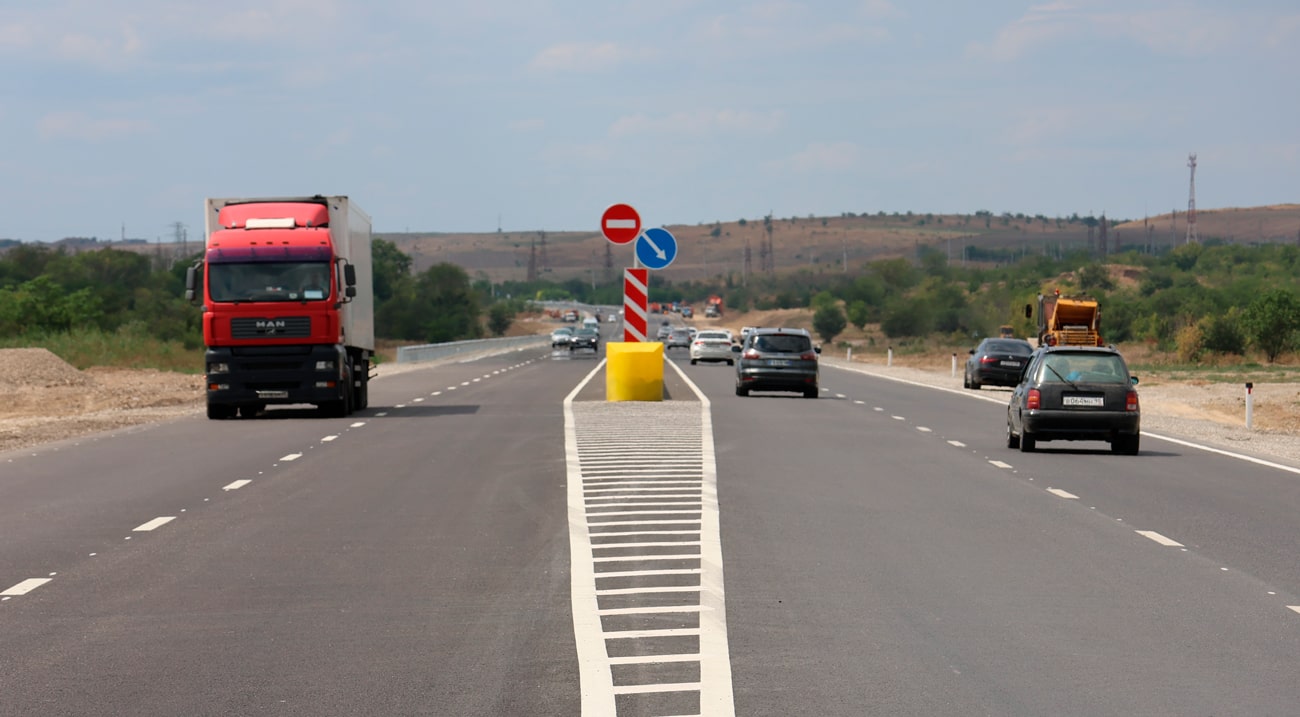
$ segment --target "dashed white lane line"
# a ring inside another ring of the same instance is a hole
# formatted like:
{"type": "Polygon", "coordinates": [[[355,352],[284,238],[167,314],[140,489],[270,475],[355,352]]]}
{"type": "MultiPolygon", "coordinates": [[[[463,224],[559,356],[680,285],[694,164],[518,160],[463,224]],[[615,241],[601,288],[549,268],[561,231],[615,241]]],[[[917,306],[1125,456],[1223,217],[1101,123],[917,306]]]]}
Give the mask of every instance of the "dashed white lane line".
{"type": "Polygon", "coordinates": [[[285,462],[290,462],[302,457],[303,453],[292,453],[284,456],[278,460],[285,462]]]}
{"type": "Polygon", "coordinates": [[[1288,608],[1289,609],[1297,613],[1300,613],[1300,605],[1289,605],[1288,608]]]}
{"type": "Polygon", "coordinates": [[[134,528],[132,532],[147,532],[152,531],[174,520],[176,516],[160,516],[134,528]]]}
{"type": "Polygon", "coordinates": [[[892,415],[891,418],[895,420],[902,421],[906,420],[905,417],[897,415],[892,415]]]}
{"type": "Polygon", "coordinates": [[[393,407],[397,408],[405,408],[407,404],[398,404],[393,407]]]}
{"type": "Polygon", "coordinates": [[[857,405],[865,405],[865,402],[861,400],[854,400],[853,403],[857,405]]]}
{"type": "Polygon", "coordinates": [[[375,415],[378,417],[384,417],[388,415],[388,412],[379,412],[375,415]]]}
{"type": "Polygon", "coordinates": [[[24,595],[41,586],[51,581],[51,578],[32,578],[20,582],[0,593],[0,596],[11,597],[20,596],[24,595]]]}
{"type": "Polygon", "coordinates": [[[445,389],[448,391],[452,391],[457,390],[458,386],[449,386],[445,389]]]}
{"type": "Polygon", "coordinates": [[[222,488],[223,491],[232,491],[237,490],[251,483],[251,480],[243,479],[239,480],[236,480],[222,488]]]}
{"type": "Polygon", "coordinates": [[[1138,530],[1137,533],[1161,545],[1169,547],[1183,547],[1183,545],[1154,531],[1148,531],[1138,530]]]}
{"type": "Polygon", "coordinates": [[[836,398],[842,399],[846,398],[845,394],[837,393],[835,395],[836,398]]]}
{"type": "Polygon", "coordinates": [[[415,403],[423,402],[425,398],[421,397],[418,397],[411,400],[415,403]]]}
{"type": "Polygon", "coordinates": [[[360,422],[355,422],[349,425],[350,428],[356,428],[363,427],[367,423],[363,421],[358,421],[360,422]]]}
{"type": "Polygon", "coordinates": [[[459,385],[464,386],[469,386],[470,384],[470,382],[466,381],[467,382],[463,382],[459,385]]]}
{"type": "Polygon", "coordinates": [[[878,412],[882,412],[885,410],[881,407],[873,407],[873,411],[878,412]]]}
{"type": "Polygon", "coordinates": [[[441,395],[442,391],[436,391],[430,394],[430,395],[435,397],[441,395]]]}
{"type": "Polygon", "coordinates": [[[1011,469],[1013,466],[1004,462],[995,460],[989,460],[990,464],[996,467],[1004,469],[1011,469]]]}
{"type": "Polygon", "coordinates": [[[337,435],[329,435],[321,438],[321,442],[331,442],[335,440],[340,436],[337,435]]]}
{"type": "Polygon", "coordinates": [[[476,378],[472,379],[472,382],[479,382],[483,379],[479,378],[476,378]]]}
{"type": "Polygon", "coordinates": [[[951,446],[963,448],[967,445],[959,441],[954,440],[950,440],[946,442],[951,446]]]}
{"type": "Polygon", "coordinates": [[[1078,496],[1070,493],[1061,489],[1049,488],[1047,491],[1062,498],[1077,500],[1078,496]]]}
{"type": "Polygon", "coordinates": [[[932,432],[932,429],[922,426],[918,426],[917,429],[918,431],[927,433],[932,432]]]}

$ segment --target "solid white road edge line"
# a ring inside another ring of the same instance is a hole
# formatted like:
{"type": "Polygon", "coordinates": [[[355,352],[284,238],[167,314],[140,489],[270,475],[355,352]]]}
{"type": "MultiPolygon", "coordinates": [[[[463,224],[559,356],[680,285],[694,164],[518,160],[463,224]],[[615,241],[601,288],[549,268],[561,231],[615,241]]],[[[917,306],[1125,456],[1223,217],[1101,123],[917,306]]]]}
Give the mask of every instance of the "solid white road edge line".
{"type": "MultiPolygon", "coordinates": [[[[1220,455],[1295,474],[1300,475],[1300,468],[1286,465],[1189,441],[1142,430],[1141,435],[1160,440],[1220,455]]],[[[1007,399],[973,394],[968,390],[961,390],[935,386],[851,367],[841,366],[834,363],[824,363],[825,366],[882,379],[973,398],[1003,405],[1007,404],[1007,399]]]]}

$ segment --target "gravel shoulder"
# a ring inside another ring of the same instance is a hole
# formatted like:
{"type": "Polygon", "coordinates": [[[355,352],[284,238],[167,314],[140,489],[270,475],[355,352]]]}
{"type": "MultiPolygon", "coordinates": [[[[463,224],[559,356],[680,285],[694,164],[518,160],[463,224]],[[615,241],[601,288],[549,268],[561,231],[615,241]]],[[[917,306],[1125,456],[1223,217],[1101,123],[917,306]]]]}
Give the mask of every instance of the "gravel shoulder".
{"type": "MultiPolygon", "coordinates": [[[[203,376],[151,370],[95,368],[80,371],[43,349],[0,349],[0,453],[110,430],[204,413],[203,376]]],[[[1254,454],[1294,466],[1300,464],[1300,383],[1255,383],[1252,430],[1245,429],[1245,390],[1241,384],[1169,382],[1153,374],[1143,377],[1139,388],[1144,432],[1180,438],[1228,451],[1254,454]]],[[[882,376],[961,391],[961,375],[953,376],[945,358],[910,359],[889,365],[854,360],[851,368],[882,376]]],[[[382,364],[376,367],[377,378],[439,364],[432,362],[416,364],[382,364]]],[[[980,390],[981,397],[1001,401],[1008,393],[1008,389],[988,388],[980,390]]],[[[824,363],[848,366],[843,359],[824,357],[824,363]]],[[[474,356],[458,356],[442,362],[471,360],[474,356]]]]}

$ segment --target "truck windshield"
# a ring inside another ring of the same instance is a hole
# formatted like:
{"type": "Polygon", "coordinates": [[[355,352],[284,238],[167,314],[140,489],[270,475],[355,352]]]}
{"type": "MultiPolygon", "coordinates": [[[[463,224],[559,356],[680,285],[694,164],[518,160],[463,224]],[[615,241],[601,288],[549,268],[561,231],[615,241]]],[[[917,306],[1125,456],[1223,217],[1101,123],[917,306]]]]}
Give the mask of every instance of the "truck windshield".
{"type": "Polygon", "coordinates": [[[239,302],[250,301],[265,302],[282,301],[289,302],[322,301],[330,298],[330,273],[331,265],[327,262],[255,262],[251,263],[211,263],[208,268],[209,294],[213,302],[239,302]]]}

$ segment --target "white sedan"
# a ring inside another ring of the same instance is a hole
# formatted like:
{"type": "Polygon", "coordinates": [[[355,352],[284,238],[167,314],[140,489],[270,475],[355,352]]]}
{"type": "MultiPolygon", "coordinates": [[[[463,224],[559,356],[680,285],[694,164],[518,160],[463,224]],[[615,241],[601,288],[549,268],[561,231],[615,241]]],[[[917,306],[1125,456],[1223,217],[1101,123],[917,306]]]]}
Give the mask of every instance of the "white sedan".
{"type": "Polygon", "coordinates": [[[724,361],[729,365],[733,365],[735,357],[732,351],[732,340],[730,332],[719,330],[699,330],[691,341],[690,348],[690,362],[693,366],[699,361],[724,361]]]}

